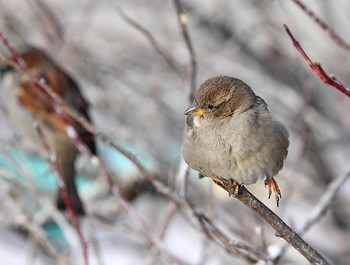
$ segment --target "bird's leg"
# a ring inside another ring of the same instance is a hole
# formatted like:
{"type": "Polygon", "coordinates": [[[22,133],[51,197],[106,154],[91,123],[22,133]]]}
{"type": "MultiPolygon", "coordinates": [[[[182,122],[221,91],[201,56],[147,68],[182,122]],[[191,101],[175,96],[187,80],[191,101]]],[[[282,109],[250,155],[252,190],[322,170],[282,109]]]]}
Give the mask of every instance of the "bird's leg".
{"type": "Polygon", "coordinates": [[[277,207],[279,207],[279,201],[282,197],[280,189],[277,183],[274,179],[275,178],[269,178],[267,177],[265,181],[265,188],[267,185],[268,191],[268,199],[270,199],[273,190],[277,204],[277,207]]]}

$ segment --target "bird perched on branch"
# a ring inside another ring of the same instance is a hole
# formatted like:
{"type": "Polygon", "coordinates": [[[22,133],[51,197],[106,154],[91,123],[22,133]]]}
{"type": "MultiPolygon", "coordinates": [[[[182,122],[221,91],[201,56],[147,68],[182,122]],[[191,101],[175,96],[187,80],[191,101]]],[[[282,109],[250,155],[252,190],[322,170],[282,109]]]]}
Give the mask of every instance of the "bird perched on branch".
{"type": "MultiPolygon", "coordinates": [[[[39,139],[32,125],[34,119],[38,121],[49,145],[56,155],[59,169],[66,185],[68,196],[76,214],[84,215],[85,211],[74,181],[75,175],[75,168],[74,164],[79,152],[66,132],[67,123],[74,128],[77,133],[79,138],[85,143],[93,154],[96,154],[96,150],[95,141],[93,135],[84,128],[70,116],[66,115],[66,121],[56,112],[47,100],[27,77],[14,71],[6,71],[4,83],[9,93],[8,97],[9,101],[9,111],[12,119],[24,136],[29,137],[38,149],[42,149],[42,143],[39,139]]],[[[46,54],[41,50],[32,47],[28,47],[19,54],[24,61],[31,76],[50,86],[68,105],[74,109],[84,117],[90,120],[88,112],[88,105],[75,81],[46,54]]],[[[57,198],[57,207],[62,210],[66,208],[60,193],[59,192],[57,198]]]]}
{"type": "Polygon", "coordinates": [[[185,160],[190,167],[198,171],[205,176],[210,177],[218,184],[229,183],[233,188],[234,195],[238,195],[240,185],[256,183],[259,178],[266,177],[265,184],[268,188],[269,199],[273,190],[278,206],[281,196],[281,192],[274,177],[282,168],[288,152],[289,143],[287,130],[281,123],[272,120],[265,101],[254,93],[248,85],[239,79],[227,76],[218,76],[205,81],[196,92],[194,102],[184,113],[188,116],[188,127],[185,137],[183,154],[185,160]]]}

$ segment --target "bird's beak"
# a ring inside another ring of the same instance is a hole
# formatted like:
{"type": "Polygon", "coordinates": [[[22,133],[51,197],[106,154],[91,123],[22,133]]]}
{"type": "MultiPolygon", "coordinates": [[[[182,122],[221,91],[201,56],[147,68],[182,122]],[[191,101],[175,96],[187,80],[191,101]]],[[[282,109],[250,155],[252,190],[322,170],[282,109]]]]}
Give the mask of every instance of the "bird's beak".
{"type": "Polygon", "coordinates": [[[185,115],[196,116],[203,116],[205,114],[205,110],[200,108],[197,108],[194,103],[193,104],[189,106],[189,107],[184,113],[185,115]]]}

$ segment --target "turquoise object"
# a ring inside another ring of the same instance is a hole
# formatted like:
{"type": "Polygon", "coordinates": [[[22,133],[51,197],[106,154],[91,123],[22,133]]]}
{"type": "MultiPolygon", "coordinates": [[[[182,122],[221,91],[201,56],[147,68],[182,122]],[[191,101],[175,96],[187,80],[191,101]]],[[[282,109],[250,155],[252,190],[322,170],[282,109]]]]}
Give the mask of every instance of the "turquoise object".
{"type": "MultiPolygon", "coordinates": [[[[98,143],[98,147],[99,153],[101,153],[103,157],[104,162],[108,168],[116,173],[120,176],[127,176],[131,174],[136,172],[136,167],[132,162],[119,152],[113,148],[103,143],[98,143]]],[[[122,143],[121,146],[133,155],[137,154],[136,157],[146,169],[150,170],[154,167],[155,163],[155,159],[149,155],[141,154],[137,148],[133,145],[129,143],[122,143]]]]}
{"type": "MultiPolygon", "coordinates": [[[[21,151],[12,148],[8,150],[8,155],[0,154],[0,167],[4,168],[12,173],[17,178],[24,181],[26,177],[24,173],[26,170],[33,179],[35,183],[41,190],[54,193],[57,189],[57,185],[56,176],[48,162],[46,160],[35,154],[27,154],[21,151]]],[[[113,171],[120,176],[129,176],[138,172],[133,163],[129,161],[126,157],[113,148],[103,143],[98,142],[98,148],[99,152],[103,158],[103,161],[109,170],[113,171]]],[[[133,145],[128,143],[122,143],[122,147],[132,154],[138,154],[137,158],[147,170],[152,170],[155,164],[155,159],[148,155],[143,154],[139,155],[137,148],[133,145]]],[[[82,174],[77,174],[76,179],[76,183],[79,188],[86,185],[91,185],[94,180],[86,177],[82,174]]]]}
{"type": "MultiPolygon", "coordinates": [[[[27,171],[34,181],[38,188],[46,192],[55,193],[57,189],[57,183],[56,176],[48,162],[46,160],[35,154],[27,154],[22,152],[15,149],[10,149],[7,156],[0,154],[0,167],[4,168],[13,174],[17,178],[21,180],[26,180],[25,171],[27,171]]],[[[88,178],[81,174],[76,175],[76,182],[78,186],[82,186],[90,184],[93,180],[88,179],[88,178]]]]}

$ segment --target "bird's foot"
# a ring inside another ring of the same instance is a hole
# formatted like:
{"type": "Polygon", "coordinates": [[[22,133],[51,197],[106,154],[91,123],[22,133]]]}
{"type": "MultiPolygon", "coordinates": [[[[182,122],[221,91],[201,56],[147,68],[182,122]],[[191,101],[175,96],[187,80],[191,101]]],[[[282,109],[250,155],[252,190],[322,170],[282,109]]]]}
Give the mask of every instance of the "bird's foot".
{"type": "Polygon", "coordinates": [[[228,189],[229,195],[230,196],[237,197],[240,191],[240,188],[244,185],[242,184],[238,184],[240,183],[235,180],[229,179],[231,180],[226,180],[230,183],[228,183],[230,187],[229,191],[228,189]]]}
{"type": "Polygon", "coordinates": [[[279,202],[282,197],[280,189],[277,183],[274,179],[275,178],[270,178],[269,180],[268,177],[265,181],[265,187],[269,188],[268,189],[268,199],[270,199],[273,190],[277,204],[277,207],[279,207],[279,202]]]}

